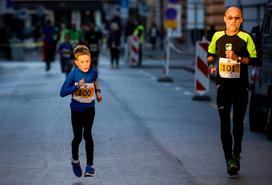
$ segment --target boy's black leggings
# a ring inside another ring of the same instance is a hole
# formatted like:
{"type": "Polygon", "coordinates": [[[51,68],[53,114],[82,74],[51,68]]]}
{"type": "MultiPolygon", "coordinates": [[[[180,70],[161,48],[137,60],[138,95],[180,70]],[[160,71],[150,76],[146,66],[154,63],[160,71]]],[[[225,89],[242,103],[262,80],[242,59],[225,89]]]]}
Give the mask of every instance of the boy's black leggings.
{"type": "Polygon", "coordinates": [[[232,159],[233,155],[239,157],[241,152],[243,135],[244,129],[244,123],[243,123],[248,101],[248,93],[247,88],[242,87],[228,86],[221,85],[218,89],[217,96],[217,105],[221,123],[220,127],[221,133],[221,140],[223,147],[226,161],[232,159]],[[231,107],[233,111],[233,126],[231,126],[231,119],[230,115],[231,111],[231,107]]]}
{"type": "Polygon", "coordinates": [[[82,140],[82,136],[84,137],[85,143],[86,155],[87,161],[87,165],[93,165],[94,141],[93,143],[92,133],[92,129],[95,113],[95,109],[93,106],[84,112],[79,112],[71,111],[71,116],[73,131],[74,137],[72,141],[72,157],[75,161],[79,159],[79,146],[82,140]]]}

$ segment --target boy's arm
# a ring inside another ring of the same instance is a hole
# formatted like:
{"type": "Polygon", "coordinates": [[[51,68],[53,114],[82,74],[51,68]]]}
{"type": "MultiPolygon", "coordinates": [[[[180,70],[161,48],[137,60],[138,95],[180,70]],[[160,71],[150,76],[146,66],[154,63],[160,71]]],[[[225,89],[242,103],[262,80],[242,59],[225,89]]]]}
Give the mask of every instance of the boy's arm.
{"type": "Polygon", "coordinates": [[[65,81],[62,87],[60,92],[60,96],[63,97],[73,93],[74,92],[78,89],[78,86],[75,85],[70,77],[71,76],[68,76],[65,81]]]}
{"type": "Polygon", "coordinates": [[[96,81],[94,81],[95,90],[96,92],[98,91],[102,92],[101,91],[99,87],[97,79],[96,81]]]}
{"type": "Polygon", "coordinates": [[[102,101],[102,98],[101,91],[98,84],[97,79],[94,83],[96,95],[97,97],[97,101],[100,102],[102,101]]]}

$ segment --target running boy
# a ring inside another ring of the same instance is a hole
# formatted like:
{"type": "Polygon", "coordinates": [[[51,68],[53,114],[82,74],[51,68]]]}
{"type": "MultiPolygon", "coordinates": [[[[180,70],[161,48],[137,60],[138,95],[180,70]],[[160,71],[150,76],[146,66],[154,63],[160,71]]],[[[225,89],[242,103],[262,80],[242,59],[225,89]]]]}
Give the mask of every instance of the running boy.
{"type": "Polygon", "coordinates": [[[85,170],[84,176],[94,176],[95,172],[93,165],[93,161],[94,145],[92,135],[92,129],[95,113],[95,97],[94,93],[96,93],[97,100],[98,102],[102,101],[101,91],[98,86],[97,80],[98,74],[96,70],[92,67],[91,56],[89,49],[83,45],[79,45],[73,50],[74,54],[76,67],[70,72],[65,81],[62,87],[60,92],[60,96],[63,97],[72,94],[71,105],[70,103],[71,111],[71,118],[74,137],[72,141],[72,160],[71,162],[73,169],[74,174],[78,177],[82,177],[82,170],[80,164],[78,152],[79,150],[79,146],[82,140],[82,134],[85,141],[86,156],[87,160],[87,164],[85,170]]]}

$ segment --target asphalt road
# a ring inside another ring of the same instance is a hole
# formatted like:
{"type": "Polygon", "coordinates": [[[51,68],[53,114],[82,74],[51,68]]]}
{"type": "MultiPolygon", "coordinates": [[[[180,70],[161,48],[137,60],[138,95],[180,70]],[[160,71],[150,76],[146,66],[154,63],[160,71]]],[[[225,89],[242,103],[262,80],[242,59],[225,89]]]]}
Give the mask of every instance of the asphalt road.
{"type": "MultiPolygon", "coordinates": [[[[51,71],[45,72],[43,62],[0,62],[0,85],[0,185],[91,185],[95,184],[108,185],[270,185],[272,180],[272,146],[263,133],[251,133],[246,124],[241,165],[241,172],[239,177],[231,180],[226,174],[224,158],[219,137],[219,119],[214,100],[215,98],[214,84],[211,83],[211,102],[192,101],[193,92],[193,73],[187,70],[191,63],[190,58],[185,57],[183,61],[173,63],[174,67],[169,71],[175,83],[167,84],[157,82],[157,78],[163,74],[161,69],[162,61],[146,60],[142,68],[130,68],[122,63],[120,69],[111,69],[108,57],[101,57],[101,64],[99,70],[99,81],[103,96],[103,102],[96,104],[96,114],[93,132],[95,147],[94,163],[96,170],[96,176],[92,178],[82,177],[78,178],[73,175],[70,162],[72,132],[70,118],[69,97],[60,98],[59,92],[65,76],[60,73],[59,63],[55,62],[51,71]]],[[[80,147],[80,158],[83,169],[85,166],[84,141],[80,147]]]]}

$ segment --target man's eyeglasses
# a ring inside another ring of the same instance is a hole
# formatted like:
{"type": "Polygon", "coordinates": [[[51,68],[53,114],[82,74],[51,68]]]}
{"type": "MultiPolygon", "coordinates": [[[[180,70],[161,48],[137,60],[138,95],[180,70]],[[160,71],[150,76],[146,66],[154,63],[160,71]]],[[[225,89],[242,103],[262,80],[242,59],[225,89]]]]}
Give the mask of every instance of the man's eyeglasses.
{"type": "Polygon", "coordinates": [[[232,16],[226,18],[229,20],[240,20],[242,18],[240,17],[230,17],[232,16]]]}

